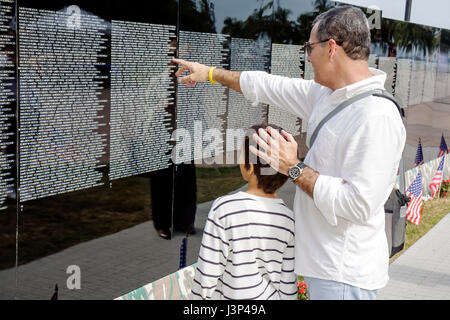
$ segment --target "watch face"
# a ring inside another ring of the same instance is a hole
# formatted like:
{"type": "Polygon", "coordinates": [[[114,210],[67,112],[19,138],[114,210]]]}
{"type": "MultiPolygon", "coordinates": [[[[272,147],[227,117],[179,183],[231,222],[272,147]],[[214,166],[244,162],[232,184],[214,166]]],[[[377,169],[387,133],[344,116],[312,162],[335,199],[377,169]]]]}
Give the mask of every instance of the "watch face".
{"type": "Polygon", "coordinates": [[[299,168],[296,166],[290,168],[289,173],[291,177],[292,178],[294,179],[298,177],[300,174],[301,173],[300,168],[299,168]]]}

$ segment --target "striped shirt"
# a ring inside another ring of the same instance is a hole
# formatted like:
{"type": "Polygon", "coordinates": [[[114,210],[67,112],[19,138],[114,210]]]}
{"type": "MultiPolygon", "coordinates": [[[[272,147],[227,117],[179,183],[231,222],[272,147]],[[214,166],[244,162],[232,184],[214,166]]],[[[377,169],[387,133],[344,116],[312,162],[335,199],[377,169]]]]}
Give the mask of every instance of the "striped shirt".
{"type": "Polygon", "coordinates": [[[211,208],[205,226],[196,271],[192,288],[192,298],[197,299],[243,299],[247,300],[260,299],[297,299],[297,283],[294,271],[294,217],[293,213],[280,198],[270,198],[257,196],[244,192],[238,192],[234,194],[221,197],[215,200],[211,208]]]}

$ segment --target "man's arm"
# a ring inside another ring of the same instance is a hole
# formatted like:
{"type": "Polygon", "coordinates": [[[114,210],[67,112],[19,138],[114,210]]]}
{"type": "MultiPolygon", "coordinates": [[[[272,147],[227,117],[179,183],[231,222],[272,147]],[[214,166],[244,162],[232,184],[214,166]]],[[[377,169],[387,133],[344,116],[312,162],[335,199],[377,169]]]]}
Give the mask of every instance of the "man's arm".
{"type": "MultiPolygon", "coordinates": [[[[282,108],[286,111],[299,117],[305,120],[309,119],[311,113],[315,94],[311,95],[311,90],[315,85],[314,81],[272,75],[262,71],[240,72],[221,69],[213,69],[211,72],[212,80],[243,94],[248,100],[260,103],[264,103],[282,108]]],[[[185,84],[189,87],[195,86],[197,82],[204,82],[209,81],[209,75],[211,67],[199,63],[186,61],[179,59],[172,59],[172,61],[180,65],[179,69],[175,74],[179,79],[179,83],[185,84]],[[185,71],[189,71],[190,75],[182,76],[185,71]]]]}
{"type": "Polygon", "coordinates": [[[239,80],[240,80],[240,78],[241,72],[237,71],[232,71],[221,69],[217,69],[217,68],[213,70],[213,80],[218,82],[225,86],[230,88],[240,93],[242,93],[239,80]]]}
{"type": "MultiPolygon", "coordinates": [[[[316,171],[309,167],[305,167],[300,177],[295,180],[295,184],[299,187],[307,194],[312,198],[314,199],[314,190],[315,184],[320,174],[316,171]]],[[[297,165],[300,161],[296,163],[297,165]]]]}

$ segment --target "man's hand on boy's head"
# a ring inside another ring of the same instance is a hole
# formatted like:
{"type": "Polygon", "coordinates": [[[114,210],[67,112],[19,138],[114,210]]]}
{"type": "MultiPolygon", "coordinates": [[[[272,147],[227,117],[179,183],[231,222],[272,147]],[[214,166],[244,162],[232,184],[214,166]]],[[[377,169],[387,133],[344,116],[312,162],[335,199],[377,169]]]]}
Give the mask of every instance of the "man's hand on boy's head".
{"type": "Polygon", "coordinates": [[[260,157],[269,164],[274,169],[283,174],[288,175],[290,167],[299,163],[300,161],[297,155],[298,147],[297,143],[291,134],[288,133],[283,130],[281,132],[268,126],[266,130],[262,129],[258,129],[258,134],[254,133],[253,138],[261,149],[265,150],[257,150],[254,146],[250,146],[250,151],[254,154],[260,157]]]}

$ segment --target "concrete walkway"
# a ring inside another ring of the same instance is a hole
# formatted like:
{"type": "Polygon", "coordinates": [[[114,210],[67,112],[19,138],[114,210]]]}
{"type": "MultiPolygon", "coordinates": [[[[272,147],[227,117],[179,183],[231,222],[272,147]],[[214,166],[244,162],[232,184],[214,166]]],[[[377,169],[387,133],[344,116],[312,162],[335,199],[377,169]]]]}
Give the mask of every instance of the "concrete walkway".
{"type": "Polygon", "coordinates": [[[450,300],[450,212],[425,235],[404,252],[390,265],[389,272],[390,280],[387,286],[379,291],[378,300],[431,300],[450,300]]]}
{"type": "MultiPolygon", "coordinates": [[[[0,271],[0,299],[48,299],[52,296],[55,284],[59,286],[59,299],[113,299],[174,272],[179,268],[179,249],[184,235],[176,232],[170,241],[160,238],[156,233],[150,221],[108,236],[80,244],[43,258],[21,266],[17,269],[18,279],[18,290],[16,290],[15,269],[0,271]],[[69,290],[66,284],[69,275],[65,272],[70,265],[78,265],[81,271],[81,289],[69,290]]],[[[378,299],[450,299],[450,215],[447,215],[441,222],[396,260],[390,267],[391,280],[388,286],[380,291],[378,299]]],[[[198,205],[195,224],[198,233],[188,238],[186,264],[190,265],[196,263],[203,229],[212,201],[198,205]]],[[[284,199],[287,205],[292,207],[295,191],[294,185],[289,182],[279,191],[279,196],[284,199]]]]}

